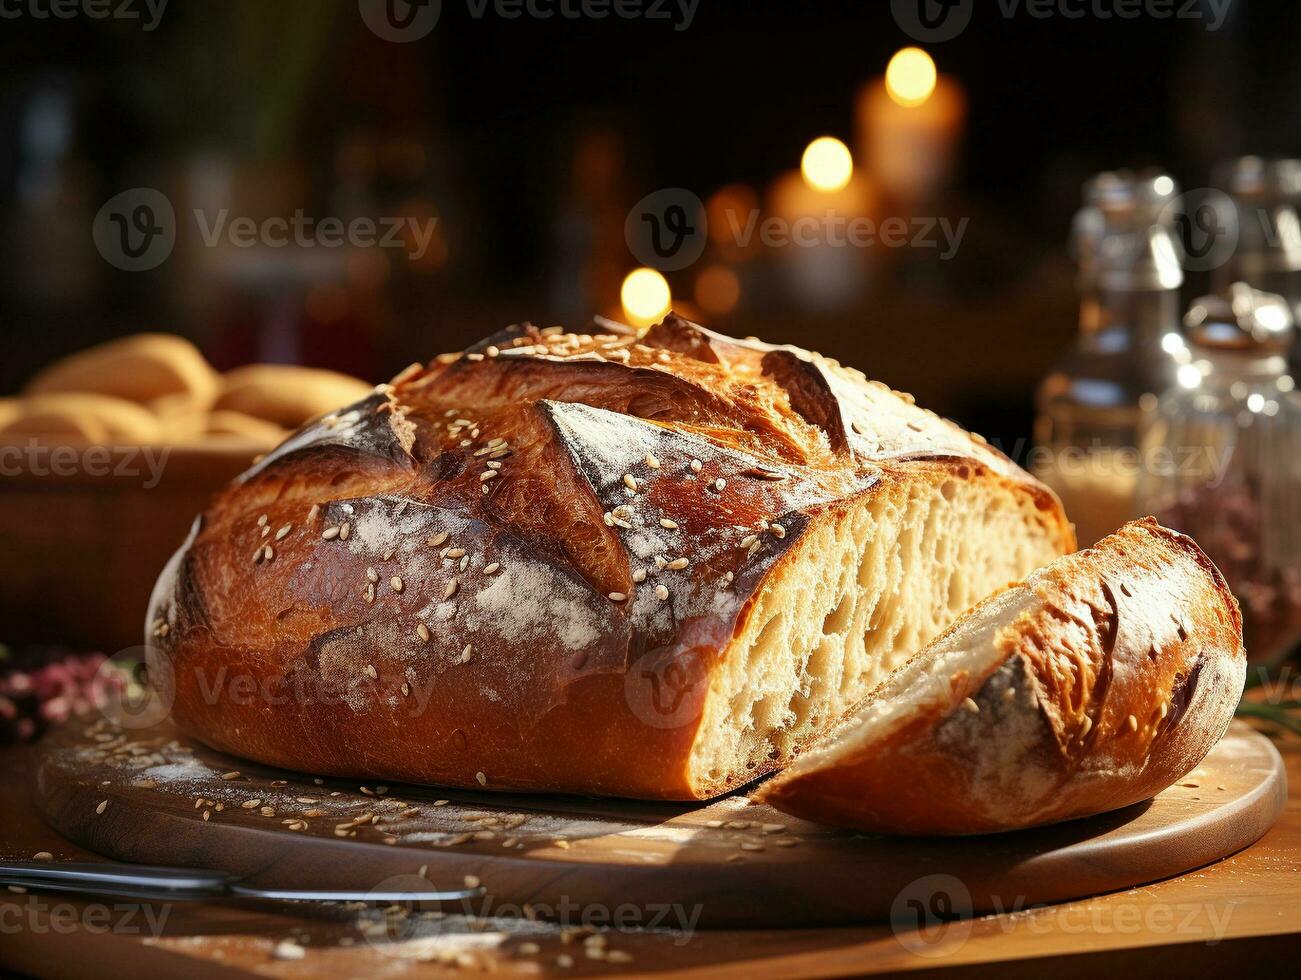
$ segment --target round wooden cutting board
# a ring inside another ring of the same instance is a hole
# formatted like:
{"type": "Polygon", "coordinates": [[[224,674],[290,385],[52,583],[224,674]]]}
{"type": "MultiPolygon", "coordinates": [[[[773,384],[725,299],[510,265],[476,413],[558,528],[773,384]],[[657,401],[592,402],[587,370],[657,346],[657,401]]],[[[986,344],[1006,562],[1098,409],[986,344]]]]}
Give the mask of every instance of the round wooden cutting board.
{"type": "Polygon", "coordinates": [[[797,820],[737,793],[706,804],[659,804],[553,796],[528,796],[371,785],[279,771],[216,753],[161,725],[142,731],[120,730],[103,721],[69,726],[44,739],[36,772],[36,802],[59,833],[106,856],[133,862],[219,869],[239,874],[258,886],[368,889],[419,874],[437,886],[459,886],[468,875],[481,881],[489,894],[455,911],[477,914],[527,914],[609,925],[620,912],[629,923],[674,927],[845,925],[916,914],[916,908],[957,913],[1015,910],[1134,886],[1201,867],[1252,844],[1275,822],[1287,795],[1282,759],[1268,740],[1239,722],[1193,773],[1149,802],[1093,818],[1029,831],[969,838],[906,838],[857,834],[797,820]]]}

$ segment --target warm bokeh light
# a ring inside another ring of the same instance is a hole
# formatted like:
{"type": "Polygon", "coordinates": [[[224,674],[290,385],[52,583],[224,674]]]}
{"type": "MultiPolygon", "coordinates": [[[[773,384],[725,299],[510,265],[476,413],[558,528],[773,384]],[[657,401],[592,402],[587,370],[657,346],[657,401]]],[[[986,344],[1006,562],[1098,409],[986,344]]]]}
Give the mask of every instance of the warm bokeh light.
{"type": "Polygon", "coordinates": [[[630,325],[641,327],[650,325],[660,320],[669,310],[671,302],[671,292],[667,281],[662,274],[651,268],[642,267],[634,270],[625,277],[620,292],[621,303],[626,317],[630,325]]]}
{"type": "Polygon", "coordinates": [[[937,71],[934,61],[925,51],[916,47],[907,47],[896,53],[891,59],[886,69],[885,82],[887,92],[896,103],[906,107],[916,106],[926,102],[934,91],[937,83],[937,71]]]}
{"type": "Polygon", "coordinates": [[[852,157],[846,145],[834,137],[825,136],[814,140],[805,150],[801,160],[801,172],[804,180],[811,187],[822,192],[833,192],[844,188],[852,178],[853,166],[852,157]]]}
{"type": "Polygon", "coordinates": [[[753,189],[743,184],[730,184],[721,188],[709,197],[705,204],[709,238],[714,244],[724,248],[735,248],[738,232],[748,226],[753,212],[759,208],[757,195],[753,189]]]}
{"type": "Polygon", "coordinates": [[[708,313],[719,315],[730,313],[735,307],[740,297],[740,284],[737,276],[730,268],[720,265],[706,267],[699,275],[695,284],[695,298],[700,307],[708,313]]]}

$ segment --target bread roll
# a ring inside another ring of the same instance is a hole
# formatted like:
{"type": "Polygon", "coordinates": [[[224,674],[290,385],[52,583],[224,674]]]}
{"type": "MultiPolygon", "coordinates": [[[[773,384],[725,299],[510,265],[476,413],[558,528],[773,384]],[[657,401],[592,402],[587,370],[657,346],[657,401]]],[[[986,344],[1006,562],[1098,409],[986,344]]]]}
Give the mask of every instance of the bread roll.
{"type": "Polygon", "coordinates": [[[193,344],[181,337],[163,334],[138,334],[92,347],[57,361],[37,374],[26,387],[25,394],[92,393],[145,403],[177,393],[186,396],[195,407],[206,409],[216,395],[218,382],[216,374],[193,344]]]}
{"type": "Polygon", "coordinates": [[[136,403],[117,398],[91,394],[58,394],[21,399],[17,413],[5,420],[0,419],[0,435],[7,440],[35,437],[48,444],[72,443],[136,445],[160,442],[160,426],[154,415],[136,403]]]}
{"type": "Polygon", "coordinates": [[[174,678],[173,718],[189,733],[222,750],[295,770],[493,790],[559,791],[664,799],[710,798],[782,767],[896,665],[989,591],[1074,548],[1073,534],[1053,494],[979,439],[849,368],[797,348],[733,340],[674,317],[641,336],[512,328],[468,350],[403,373],[393,384],[306,427],[254,466],[214,501],[157,582],[147,624],[151,676],[174,678]],[[232,696],[235,681],[275,698],[232,696]]]}
{"type": "Polygon", "coordinates": [[[222,390],[216,402],[216,409],[235,411],[291,429],[314,417],[357,401],[370,393],[373,387],[355,378],[331,371],[287,365],[255,364],[229,371],[224,377],[222,390]]]}
{"type": "Polygon", "coordinates": [[[207,416],[205,434],[209,436],[234,436],[271,448],[281,442],[288,434],[284,428],[271,422],[235,411],[225,410],[218,410],[207,416]]]}
{"type": "Polygon", "coordinates": [[[868,831],[907,834],[967,834],[1012,830],[1109,811],[1149,798],[1192,770],[1226,731],[1241,696],[1246,666],[1240,612],[1220,573],[1192,540],[1147,519],[1129,524],[1089,549],[1064,557],[982,602],[891,676],[855,713],[822,739],[817,747],[762,788],[757,798],[799,817],[868,831]]]}

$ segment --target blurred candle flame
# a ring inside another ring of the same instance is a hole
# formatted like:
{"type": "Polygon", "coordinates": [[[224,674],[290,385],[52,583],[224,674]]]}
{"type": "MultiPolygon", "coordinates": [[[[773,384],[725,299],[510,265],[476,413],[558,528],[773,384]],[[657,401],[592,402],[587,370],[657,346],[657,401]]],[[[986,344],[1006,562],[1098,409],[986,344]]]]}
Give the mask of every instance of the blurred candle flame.
{"type": "Polygon", "coordinates": [[[667,281],[661,273],[651,268],[641,267],[630,272],[623,281],[620,293],[621,303],[626,317],[630,325],[638,327],[649,326],[659,321],[669,311],[671,303],[671,292],[667,281]]]}
{"type": "Polygon", "coordinates": [[[852,157],[846,145],[835,137],[825,136],[813,140],[804,151],[801,161],[801,173],[806,184],[815,190],[830,193],[843,189],[849,182],[853,173],[852,157]]]}
{"type": "Polygon", "coordinates": [[[894,102],[905,107],[917,106],[926,102],[934,92],[937,82],[937,70],[933,60],[922,48],[908,47],[897,52],[888,63],[885,75],[886,91],[894,102]]]}

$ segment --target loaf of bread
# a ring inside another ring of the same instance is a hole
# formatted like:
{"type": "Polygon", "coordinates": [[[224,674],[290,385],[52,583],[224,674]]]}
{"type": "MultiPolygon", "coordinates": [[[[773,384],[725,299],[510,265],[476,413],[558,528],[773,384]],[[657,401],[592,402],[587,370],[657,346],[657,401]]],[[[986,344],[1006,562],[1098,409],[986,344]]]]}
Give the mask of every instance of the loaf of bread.
{"type": "Polygon", "coordinates": [[[373,387],[353,377],[328,370],[289,365],[269,364],[253,364],[230,371],[222,378],[222,389],[214,406],[220,411],[234,411],[285,427],[296,427],[315,416],[352,403],[368,395],[373,387]]]}
{"type": "Polygon", "coordinates": [[[512,328],[462,353],[409,369],[365,399],[303,428],[239,478],[203,515],[156,585],[146,626],[151,677],[173,687],[173,716],[187,732],[224,751],[300,771],[493,790],[558,791],[664,799],[710,798],[782,767],[912,653],[989,592],[1074,548],[1073,533],[1052,493],[982,441],[853,370],[799,348],[733,340],[672,316],[643,335],[512,328]]]}
{"type": "Polygon", "coordinates": [[[1011,830],[1109,811],[1149,798],[1194,769],[1227,729],[1242,692],[1246,667],[1240,611],[1221,574],[1191,539],[1147,519],[1129,524],[1089,549],[1064,557],[982,602],[908,662],[796,763],[760,789],[760,799],[800,817],[868,831],[910,834],[966,834],[1011,830]]]}

